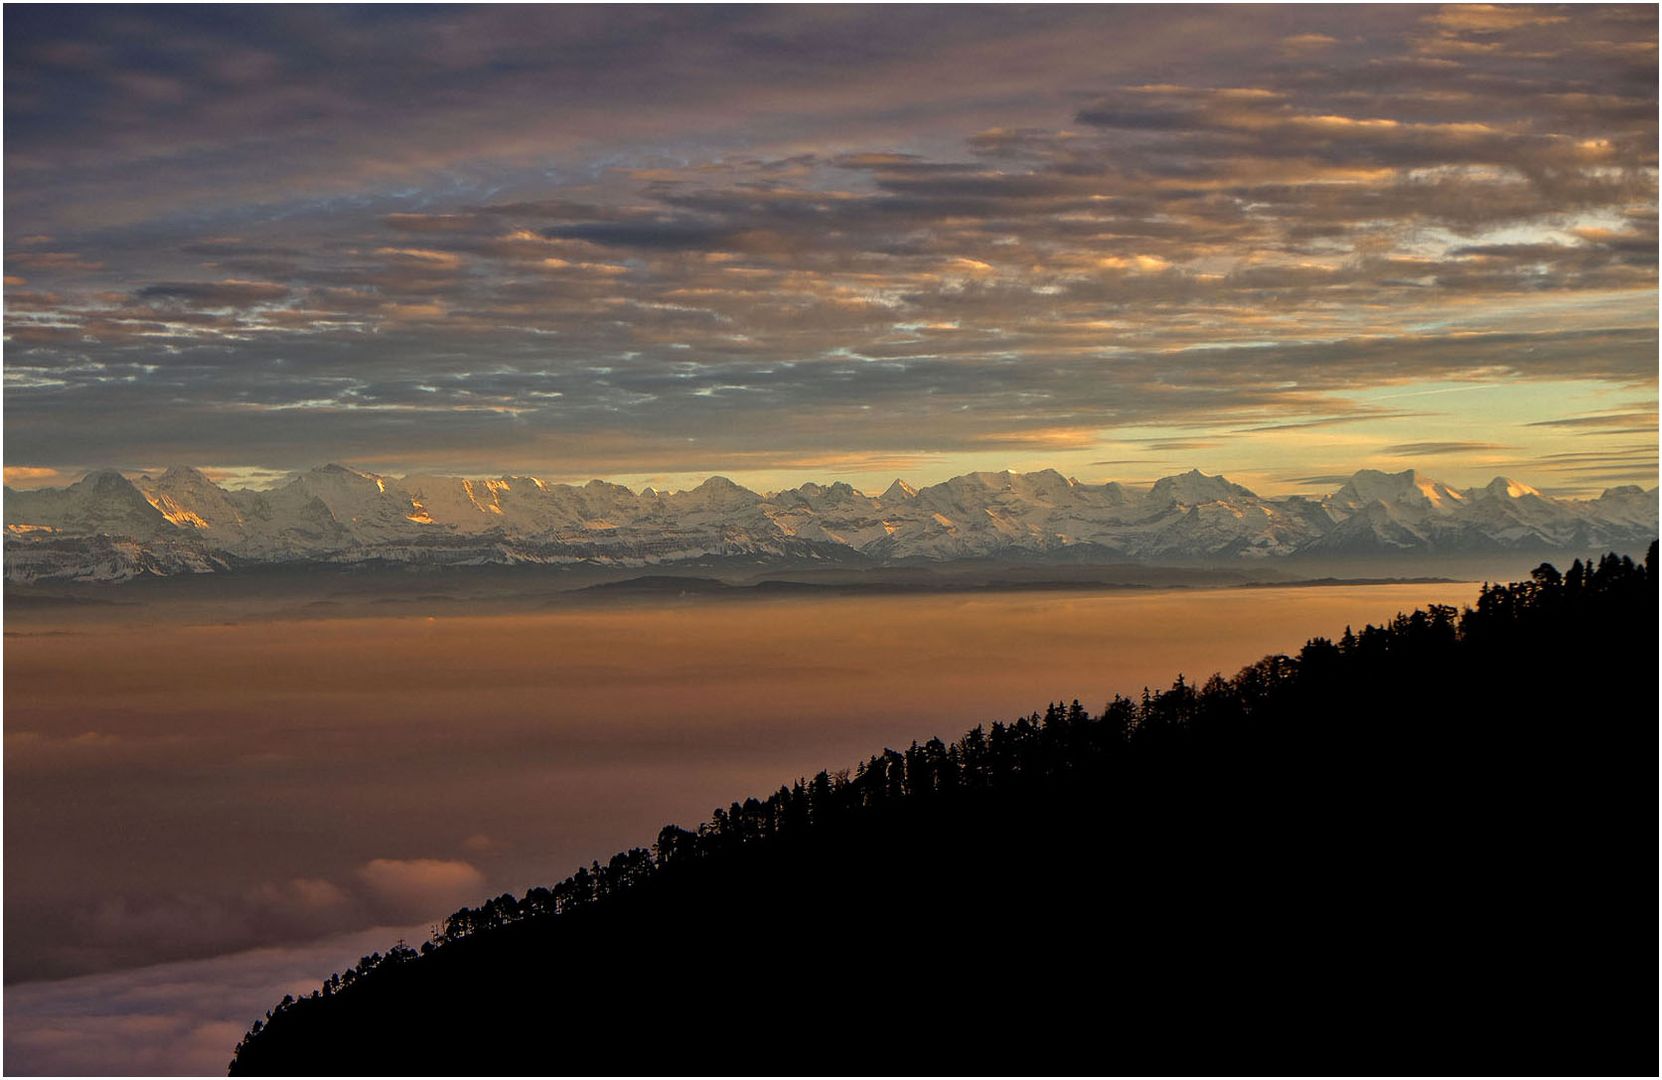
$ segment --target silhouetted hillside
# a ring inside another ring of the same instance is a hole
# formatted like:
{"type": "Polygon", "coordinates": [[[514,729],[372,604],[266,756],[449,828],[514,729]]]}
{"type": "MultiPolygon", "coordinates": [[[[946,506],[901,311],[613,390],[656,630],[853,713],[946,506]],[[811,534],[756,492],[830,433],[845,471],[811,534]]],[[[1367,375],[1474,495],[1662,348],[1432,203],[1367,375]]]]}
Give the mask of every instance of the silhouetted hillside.
{"type": "Polygon", "coordinates": [[[1471,610],[1435,607],[1257,662],[1239,673],[1085,711],[1077,704],[874,757],[850,774],[824,774],[717,812],[694,832],[666,826],[652,848],[624,852],[554,885],[456,912],[424,946],[371,957],[304,1000],[282,1003],[239,1044],[232,1074],[296,1073],[1655,1073],[1656,1051],[1657,584],[1655,544],[1643,566],[1609,555],[1595,567],[1539,568],[1530,582],[1485,588],[1471,610]]]}

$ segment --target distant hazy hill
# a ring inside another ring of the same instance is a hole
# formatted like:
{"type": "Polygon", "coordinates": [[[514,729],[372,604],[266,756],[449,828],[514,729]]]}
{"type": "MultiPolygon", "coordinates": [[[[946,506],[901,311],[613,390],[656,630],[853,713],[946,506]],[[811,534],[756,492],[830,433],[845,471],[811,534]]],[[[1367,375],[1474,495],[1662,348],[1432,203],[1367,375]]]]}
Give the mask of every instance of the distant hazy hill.
{"type": "Polygon", "coordinates": [[[1074,705],[871,758],[851,775],[825,773],[718,811],[695,831],[666,826],[655,842],[518,897],[505,895],[450,916],[420,951],[401,946],[272,1011],[238,1048],[232,1074],[399,1073],[1546,1073],[1653,1074],[1657,1066],[1654,963],[1656,903],[1657,581],[1654,549],[1643,567],[1616,557],[1484,591],[1468,612],[1438,607],[1258,662],[1235,676],[1111,703],[1097,715],[1074,705]]]}
{"type": "Polygon", "coordinates": [[[1409,471],[1392,475],[1364,469],[1328,496],[1265,498],[1225,479],[1196,472],[1161,479],[1144,493],[1113,483],[1087,486],[1056,472],[973,473],[917,490],[897,480],[880,496],[868,496],[844,484],[812,484],[763,496],[717,476],[689,491],[662,493],[595,481],[575,487],[523,476],[480,481],[436,476],[383,477],[326,464],[264,491],[222,489],[197,470],[181,466],[131,480],[112,470],[94,472],[66,489],[5,491],[6,574],[9,581],[96,580],[223,571],[253,563],[321,561],[450,565],[581,564],[646,567],[722,557],[875,565],[982,557],[1103,562],[1267,562],[1291,556],[1358,558],[1397,554],[1452,556],[1491,552],[1640,551],[1657,533],[1658,491],[1622,486],[1591,500],[1555,500],[1505,478],[1462,492],[1409,471]]]}

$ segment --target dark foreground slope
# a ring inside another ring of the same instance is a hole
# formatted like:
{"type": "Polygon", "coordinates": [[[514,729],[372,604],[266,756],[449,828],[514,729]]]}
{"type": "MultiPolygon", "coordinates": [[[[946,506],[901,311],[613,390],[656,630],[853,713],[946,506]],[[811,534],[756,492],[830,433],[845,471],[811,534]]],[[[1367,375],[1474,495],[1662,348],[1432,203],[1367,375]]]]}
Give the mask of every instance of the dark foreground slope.
{"type": "Polygon", "coordinates": [[[1656,1069],[1657,592],[1654,547],[1645,567],[1615,559],[1485,591],[1471,611],[1437,608],[1262,661],[1234,677],[1109,705],[1100,716],[1070,708],[874,758],[851,777],[821,776],[725,810],[695,833],[666,827],[657,843],[520,898],[502,897],[447,919],[436,945],[370,958],[311,997],[282,1005],[239,1046],[232,1073],[1211,1073],[1654,1073],[1656,1069]]]}

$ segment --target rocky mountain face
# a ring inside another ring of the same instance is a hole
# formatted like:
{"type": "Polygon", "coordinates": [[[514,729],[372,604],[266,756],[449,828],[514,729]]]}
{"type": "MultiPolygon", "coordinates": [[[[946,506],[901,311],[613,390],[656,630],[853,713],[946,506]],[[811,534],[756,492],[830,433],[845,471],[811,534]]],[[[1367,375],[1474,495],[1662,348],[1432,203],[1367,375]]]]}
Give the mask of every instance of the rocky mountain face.
{"type": "Polygon", "coordinates": [[[225,571],[256,563],[385,561],[455,565],[586,562],[641,567],[723,556],[887,563],[999,557],[1077,561],[1229,562],[1301,555],[1463,554],[1499,551],[1580,551],[1646,545],[1658,532],[1658,491],[1620,486],[1590,500],[1557,500],[1505,478],[1462,492],[1418,474],[1361,470],[1330,496],[1265,498],[1224,478],[1195,472],[1163,478],[1144,493],[1113,483],[1088,486],[1054,471],[972,473],[919,489],[897,480],[878,497],[841,483],[813,484],[762,496],[717,476],[686,492],[638,491],[596,480],[577,487],[523,476],[481,480],[425,475],[390,478],[331,464],[300,473],[270,490],[224,490],[197,469],[178,467],[132,479],[112,470],[94,471],[67,488],[4,492],[7,580],[123,580],[137,576],[225,571]]]}

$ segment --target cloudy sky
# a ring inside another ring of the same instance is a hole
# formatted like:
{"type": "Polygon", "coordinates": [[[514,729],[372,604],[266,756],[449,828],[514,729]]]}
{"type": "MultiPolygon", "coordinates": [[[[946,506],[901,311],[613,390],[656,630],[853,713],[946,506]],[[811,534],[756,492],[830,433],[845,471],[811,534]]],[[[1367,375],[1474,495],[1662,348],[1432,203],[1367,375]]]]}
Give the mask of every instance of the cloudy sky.
{"type": "Polygon", "coordinates": [[[934,481],[969,469],[1057,467],[1084,480],[1143,480],[1199,466],[1269,492],[1320,491],[1356,467],[1417,468],[1459,485],[1505,473],[1561,494],[1657,480],[1657,17],[1655,7],[1143,8],[11,8],[5,15],[5,463],[11,484],[57,484],[94,465],[138,470],[183,461],[252,482],[333,459],[392,474],[421,470],[683,485],[718,471],[762,490],[811,479],[934,481]]]}

